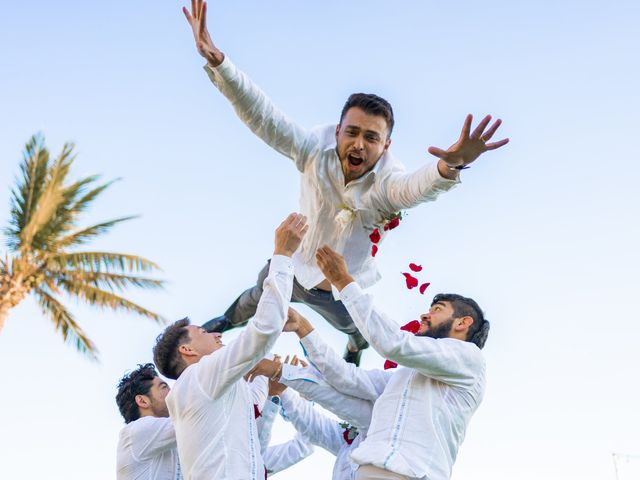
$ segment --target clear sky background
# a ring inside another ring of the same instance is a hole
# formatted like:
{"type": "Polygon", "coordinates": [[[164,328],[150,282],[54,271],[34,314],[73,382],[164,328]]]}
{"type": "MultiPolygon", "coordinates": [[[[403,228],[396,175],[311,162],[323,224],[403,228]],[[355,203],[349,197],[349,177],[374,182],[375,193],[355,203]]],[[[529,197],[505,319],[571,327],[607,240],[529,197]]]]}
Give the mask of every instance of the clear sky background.
{"type": "MultiPolygon", "coordinates": [[[[463,184],[434,202],[411,210],[402,225],[385,239],[378,257],[383,280],[371,289],[381,307],[402,324],[424,312],[432,297],[406,290],[401,273],[410,261],[423,264],[430,295],[446,290],[475,297],[493,324],[486,350],[489,390],[473,420],[454,469],[453,480],[614,479],[612,452],[640,454],[640,389],[638,375],[640,231],[640,161],[638,150],[640,7],[636,1],[439,2],[435,1],[212,1],[209,25],[214,41],[294,119],[306,126],[336,121],[347,95],[355,91],[374,91],[390,100],[397,116],[392,149],[411,171],[432,160],[426,150],[431,145],[447,148],[458,136],[465,114],[492,114],[505,122],[495,138],[511,137],[510,145],[486,155],[462,174],[463,184]]],[[[137,213],[141,218],[120,226],[88,248],[140,254],[159,263],[169,284],[164,292],[129,292],[132,298],[173,320],[188,315],[197,324],[221,313],[242,289],[251,285],[273,248],[273,229],[297,205],[298,175],[291,162],[272,151],[245,128],[206,76],[178,2],[145,0],[100,2],[4,2],[0,11],[0,224],[7,225],[10,193],[24,144],[35,131],[42,131],[53,154],[67,141],[77,142],[76,177],[99,173],[106,179],[121,178],[83,219],[87,223],[137,213]]],[[[126,370],[151,359],[151,346],[162,327],[144,319],[98,311],[66,301],[100,349],[100,363],[89,362],[61,340],[30,299],[12,312],[0,337],[0,462],[3,478],[114,479],[117,436],[122,424],[114,399],[116,382],[126,370]]],[[[312,457],[275,478],[330,479],[333,457],[319,449],[312,457]]],[[[323,336],[342,352],[346,339],[315,316],[310,317],[323,336]]],[[[274,350],[280,353],[301,351],[295,339],[283,335],[274,350]]],[[[384,361],[370,349],[364,356],[363,367],[379,368],[384,361]]],[[[282,442],[293,434],[287,424],[277,423],[274,439],[282,442]]]]}

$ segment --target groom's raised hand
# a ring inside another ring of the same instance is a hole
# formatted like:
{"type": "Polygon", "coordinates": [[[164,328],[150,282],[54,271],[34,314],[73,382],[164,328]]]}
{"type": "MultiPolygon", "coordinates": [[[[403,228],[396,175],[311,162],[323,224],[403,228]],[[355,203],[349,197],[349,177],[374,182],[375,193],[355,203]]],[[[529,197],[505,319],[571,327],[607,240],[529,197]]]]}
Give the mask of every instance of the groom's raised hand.
{"type": "Polygon", "coordinates": [[[215,46],[207,29],[206,22],[207,3],[202,0],[191,0],[191,12],[185,7],[182,9],[185,16],[192,29],[198,52],[203,56],[212,67],[216,67],[221,64],[224,59],[224,54],[215,46]]]}

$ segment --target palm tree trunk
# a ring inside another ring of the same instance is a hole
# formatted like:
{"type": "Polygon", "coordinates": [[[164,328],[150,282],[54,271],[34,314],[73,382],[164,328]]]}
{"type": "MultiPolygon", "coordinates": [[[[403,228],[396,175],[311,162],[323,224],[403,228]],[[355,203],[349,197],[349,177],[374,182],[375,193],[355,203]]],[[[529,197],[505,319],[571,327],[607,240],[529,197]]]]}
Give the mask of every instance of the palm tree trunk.
{"type": "Polygon", "coordinates": [[[21,276],[17,278],[11,278],[6,276],[0,283],[0,332],[2,331],[10,310],[21,302],[25,297],[29,289],[23,284],[23,280],[21,276]]]}

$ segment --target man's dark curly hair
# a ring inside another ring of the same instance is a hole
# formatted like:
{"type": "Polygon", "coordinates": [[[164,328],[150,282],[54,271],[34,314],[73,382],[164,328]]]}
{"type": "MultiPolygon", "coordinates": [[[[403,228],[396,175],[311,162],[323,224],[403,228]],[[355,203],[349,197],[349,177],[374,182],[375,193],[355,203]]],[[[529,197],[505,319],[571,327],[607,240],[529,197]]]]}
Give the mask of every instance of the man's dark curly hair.
{"type": "Polygon", "coordinates": [[[125,423],[129,423],[140,418],[140,412],[135,400],[136,395],[147,395],[152,385],[153,380],[158,374],[153,364],[149,363],[145,364],[139,364],[136,369],[126,374],[119,382],[117,386],[118,391],[116,396],[116,400],[119,410],[125,421],[125,423]]]}
{"type": "Polygon", "coordinates": [[[453,316],[456,318],[467,316],[473,317],[473,322],[468,331],[466,340],[477,345],[481,349],[483,348],[487,339],[490,328],[490,323],[484,317],[484,313],[476,302],[472,299],[456,294],[438,294],[433,298],[432,305],[436,303],[446,301],[450,303],[454,311],[453,316]]]}
{"type": "Polygon", "coordinates": [[[381,116],[385,119],[388,129],[388,137],[390,137],[394,126],[394,116],[392,108],[389,102],[383,98],[373,94],[355,93],[350,95],[343,107],[340,118],[340,124],[342,124],[344,117],[349,109],[355,107],[359,108],[369,115],[381,116]]]}
{"type": "Polygon", "coordinates": [[[153,353],[154,361],[159,371],[166,377],[174,380],[178,378],[187,365],[182,358],[178,350],[179,345],[189,342],[189,334],[186,326],[190,325],[190,320],[186,317],[168,326],[156,339],[156,343],[153,349],[153,353]]]}

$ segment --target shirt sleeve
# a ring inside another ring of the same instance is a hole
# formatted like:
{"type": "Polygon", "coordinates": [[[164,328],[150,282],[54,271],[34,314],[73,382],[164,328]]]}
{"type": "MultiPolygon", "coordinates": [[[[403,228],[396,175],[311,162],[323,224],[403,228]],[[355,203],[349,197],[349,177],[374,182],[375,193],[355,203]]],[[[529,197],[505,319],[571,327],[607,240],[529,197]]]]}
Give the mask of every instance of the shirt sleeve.
{"type": "Polygon", "coordinates": [[[307,357],[313,366],[322,374],[323,378],[339,392],[373,402],[381,395],[392,373],[380,370],[367,370],[361,369],[350,363],[346,362],[340,357],[321,339],[316,330],[313,331],[300,340],[307,357]]]}
{"type": "Polygon", "coordinates": [[[146,460],[156,456],[168,450],[176,448],[176,440],[174,428],[170,418],[166,417],[142,417],[139,421],[139,428],[135,428],[135,439],[132,443],[133,452],[134,456],[140,460],[146,460]]]}
{"type": "Polygon", "coordinates": [[[364,293],[357,283],[353,282],[343,289],[340,296],[355,324],[365,338],[380,355],[403,366],[415,369],[422,374],[453,386],[470,387],[476,383],[481,372],[484,368],[484,360],[478,347],[472,343],[450,338],[436,339],[423,336],[418,336],[399,330],[398,324],[376,309],[371,295],[364,293]]]}
{"type": "Polygon", "coordinates": [[[393,212],[410,208],[424,202],[433,201],[442,193],[451,189],[460,183],[460,179],[452,180],[443,178],[438,171],[437,161],[410,173],[405,172],[404,167],[399,166],[381,181],[380,189],[373,196],[380,205],[380,210],[393,212]]]}
{"type": "Polygon", "coordinates": [[[302,399],[298,394],[290,389],[286,389],[281,397],[283,416],[293,424],[297,431],[313,444],[321,447],[333,454],[336,455],[344,443],[341,426],[335,421],[315,410],[312,403],[302,399]]]}
{"type": "Polygon", "coordinates": [[[197,363],[198,369],[197,373],[199,382],[204,392],[212,398],[217,398],[231,385],[240,379],[254,367],[272,348],[281,332],[287,317],[287,311],[292,292],[293,280],[293,265],[290,257],[278,255],[274,255],[270,263],[269,274],[265,280],[264,287],[255,315],[236,339],[229,344],[204,357],[197,363]]]}
{"type": "Polygon", "coordinates": [[[284,443],[268,447],[263,456],[265,467],[269,474],[274,474],[292,466],[304,459],[313,453],[313,447],[302,435],[298,435],[293,439],[284,443]]]}
{"type": "Polygon", "coordinates": [[[258,436],[261,448],[261,454],[264,457],[267,448],[271,440],[271,435],[274,422],[279,410],[279,406],[277,405],[268,398],[260,408],[260,412],[261,414],[256,421],[258,433],[258,436]]]}
{"type": "Polygon", "coordinates": [[[339,418],[346,421],[362,430],[368,429],[371,419],[373,406],[372,402],[339,392],[323,379],[320,373],[313,368],[302,368],[284,364],[280,382],[294,389],[304,398],[314,402],[334,414],[339,418]]]}
{"type": "Polygon", "coordinates": [[[218,67],[204,66],[205,70],[211,81],[231,103],[241,121],[256,135],[269,145],[280,153],[294,160],[299,171],[304,171],[309,151],[318,145],[318,141],[314,134],[293,122],[276,107],[262,90],[252,82],[250,78],[236,67],[227,56],[218,67]]]}

